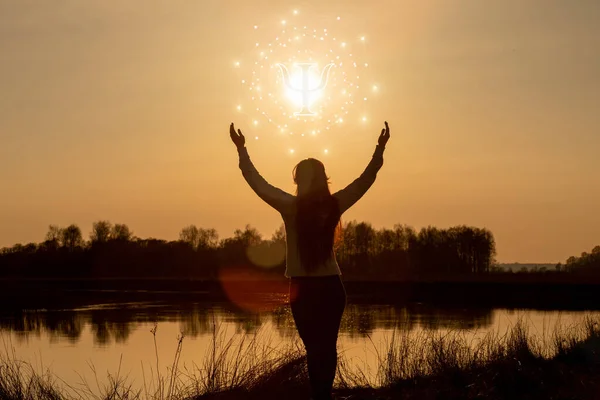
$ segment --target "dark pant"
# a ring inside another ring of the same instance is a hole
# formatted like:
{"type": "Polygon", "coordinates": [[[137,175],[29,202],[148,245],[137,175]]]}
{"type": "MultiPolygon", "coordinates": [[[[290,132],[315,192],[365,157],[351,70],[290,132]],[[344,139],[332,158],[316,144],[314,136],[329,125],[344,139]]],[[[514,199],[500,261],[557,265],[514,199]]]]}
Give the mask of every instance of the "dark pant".
{"type": "Polygon", "coordinates": [[[308,369],[312,396],[316,400],[331,399],[331,393],[337,365],[337,352],[336,345],[341,319],[346,303],[346,293],[339,275],[320,277],[293,277],[290,281],[290,302],[292,312],[297,329],[306,349],[308,369]]]}

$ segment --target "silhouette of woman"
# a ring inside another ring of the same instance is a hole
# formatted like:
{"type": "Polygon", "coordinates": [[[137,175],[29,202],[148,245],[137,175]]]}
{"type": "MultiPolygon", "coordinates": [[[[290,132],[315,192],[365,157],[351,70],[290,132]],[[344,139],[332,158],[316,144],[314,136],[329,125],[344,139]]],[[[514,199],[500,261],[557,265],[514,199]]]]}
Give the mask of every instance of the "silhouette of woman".
{"type": "Polygon", "coordinates": [[[336,231],[339,227],[341,215],[360,199],[375,181],[377,173],[383,164],[383,153],[390,134],[388,123],[384,122],[386,127],[381,131],[375,151],[370,162],[362,174],[348,186],[332,195],[323,163],[313,158],[301,160],[293,170],[293,179],[297,186],[296,196],[287,193],[269,184],[258,172],[251,161],[245,146],[245,138],[240,129],[235,130],[234,124],[230,124],[230,136],[237,148],[239,156],[239,166],[246,181],[258,196],[280,213],[284,221],[286,236],[286,265],[285,276],[290,278],[289,296],[292,313],[299,335],[305,346],[312,397],[314,400],[331,399],[331,393],[337,365],[337,339],[341,319],[346,303],[346,292],[340,277],[341,273],[334,254],[334,239],[336,231]]]}

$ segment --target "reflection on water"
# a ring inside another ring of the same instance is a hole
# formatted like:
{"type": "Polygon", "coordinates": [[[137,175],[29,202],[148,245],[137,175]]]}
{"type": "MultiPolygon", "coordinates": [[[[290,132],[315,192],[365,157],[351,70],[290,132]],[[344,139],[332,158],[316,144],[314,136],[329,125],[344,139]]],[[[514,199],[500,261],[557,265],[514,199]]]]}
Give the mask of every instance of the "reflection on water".
{"type": "MultiPolygon", "coordinates": [[[[179,324],[181,332],[188,337],[195,337],[212,333],[215,321],[234,324],[236,333],[254,333],[265,324],[271,324],[282,338],[295,335],[295,326],[288,306],[281,306],[269,311],[253,313],[242,311],[227,303],[202,303],[184,304],[153,302],[137,302],[132,303],[97,304],[73,309],[47,310],[21,310],[0,314],[0,330],[13,332],[18,340],[47,335],[52,339],[64,338],[74,345],[78,342],[86,326],[90,327],[95,345],[108,346],[114,343],[122,343],[126,344],[133,330],[142,324],[166,322],[175,322],[179,324]]],[[[412,330],[418,327],[426,330],[449,329],[475,329],[488,327],[492,322],[492,309],[460,309],[444,308],[422,304],[415,304],[403,306],[356,304],[348,304],[342,320],[341,333],[353,337],[363,337],[379,330],[412,330]]]]}
{"type": "MultiPolygon", "coordinates": [[[[28,362],[44,372],[47,365],[62,380],[72,383],[110,379],[97,371],[113,372],[122,371],[137,382],[144,382],[143,368],[166,371],[171,367],[178,336],[184,334],[180,365],[197,369],[210,352],[215,332],[225,332],[227,339],[240,334],[257,334],[258,340],[274,347],[299,342],[289,306],[281,306],[281,299],[276,299],[257,312],[245,311],[231,303],[200,301],[195,297],[189,301],[176,300],[163,294],[161,299],[110,300],[106,299],[94,301],[85,296],[75,299],[66,295],[64,300],[44,308],[33,306],[23,309],[11,302],[0,302],[0,350],[12,348],[17,359],[28,362]],[[157,326],[156,336],[150,332],[157,326]]],[[[519,319],[524,320],[535,334],[546,332],[558,323],[577,323],[587,312],[575,312],[465,308],[421,303],[393,304],[351,303],[347,305],[341,325],[338,349],[350,366],[374,381],[379,365],[378,354],[385,354],[385,344],[395,330],[400,330],[419,336],[423,331],[440,332],[462,330],[472,337],[492,332],[502,333],[519,319]]]]}

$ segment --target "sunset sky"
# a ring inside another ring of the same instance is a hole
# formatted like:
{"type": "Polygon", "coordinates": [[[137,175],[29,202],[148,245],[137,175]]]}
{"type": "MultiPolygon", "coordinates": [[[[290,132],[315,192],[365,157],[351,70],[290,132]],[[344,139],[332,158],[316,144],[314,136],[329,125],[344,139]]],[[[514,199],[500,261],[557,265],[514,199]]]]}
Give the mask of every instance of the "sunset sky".
{"type": "Polygon", "coordinates": [[[249,154],[263,176],[278,187],[293,193],[292,167],[308,154],[323,160],[335,191],[355,179],[369,162],[384,120],[390,123],[391,137],[384,156],[385,162],[371,191],[342,218],[369,221],[377,228],[402,223],[418,228],[429,225],[443,228],[460,224],[489,228],[495,235],[499,262],[560,262],[600,243],[600,1],[543,0],[365,1],[178,0],[174,1],[38,0],[0,0],[0,246],[42,241],[49,224],[79,224],[86,239],[94,221],[101,219],[128,224],[136,236],[176,239],[181,228],[190,224],[216,228],[222,237],[230,237],[235,229],[251,223],[268,238],[281,223],[281,217],[250,190],[238,170],[237,154],[227,132],[230,121],[247,133],[249,154]],[[237,111],[236,106],[249,100],[247,90],[240,85],[240,73],[248,73],[247,61],[255,59],[253,35],[259,34],[262,42],[278,35],[283,20],[292,25],[297,17],[317,27],[330,29],[350,44],[365,36],[360,61],[369,62],[363,89],[377,83],[379,90],[369,102],[349,107],[344,123],[313,137],[281,136],[275,126],[264,123],[252,126],[253,116],[237,111]]]}

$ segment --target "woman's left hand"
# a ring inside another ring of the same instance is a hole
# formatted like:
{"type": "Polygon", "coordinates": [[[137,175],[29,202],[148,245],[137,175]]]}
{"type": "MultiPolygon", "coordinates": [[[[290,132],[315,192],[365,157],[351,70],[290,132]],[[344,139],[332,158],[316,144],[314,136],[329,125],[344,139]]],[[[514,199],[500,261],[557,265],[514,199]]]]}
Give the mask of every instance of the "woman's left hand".
{"type": "Polygon", "coordinates": [[[383,129],[382,130],[380,135],[378,139],[378,144],[383,147],[386,145],[390,137],[390,132],[389,127],[387,121],[385,121],[385,128],[383,129]]]}

